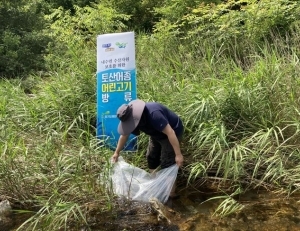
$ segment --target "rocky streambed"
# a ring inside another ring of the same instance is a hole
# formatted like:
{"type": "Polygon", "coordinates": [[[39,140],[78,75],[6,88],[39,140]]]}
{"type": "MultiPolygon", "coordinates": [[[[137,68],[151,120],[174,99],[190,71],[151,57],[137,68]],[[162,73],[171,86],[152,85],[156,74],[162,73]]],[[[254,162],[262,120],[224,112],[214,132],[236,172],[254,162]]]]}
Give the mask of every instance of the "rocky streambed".
{"type": "MultiPolygon", "coordinates": [[[[295,196],[288,198],[278,196],[265,191],[261,192],[250,192],[239,197],[238,200],[243,206],[241,210],[224,217],[216,216],[215,211],[222,201],[218,200],[207,200],[210,195],[198,193],[187,189],[178,200],[170,201],[165,205],[156,205],[157,209],[153,208],[153,203],[149,205],[132,202],[137,204],[132,204],[128,207],[120,207],[120,211],[119,215],[116,219],[114,224],[117,225],[115,230],[128,230],[159,231],[163,230],[170,231],[176,230],[181,231],[275,231],[300,231],[300,197],[295,196]]],[[[95,228],[95,230],[104,230],[95,228]]]]}
{"type": "MultiPolygon", "coordinates": [[[[115,208],[115,212],[113,216],[104,216],[101,213],[92,215],[88,219],[89,226],[71,230],[86,231],[90,230],[95,231],[127,231],[131,230],[138,231],[237,231],[296,231],[300,230],[300,196],[295,195],[288,198],[264,191],[252,191],[239,196],[236,200],[243,205],[240,210],[224,217],[217,216],[215,212],[222,200],[208,200],[216,195],[214,191],[206,192],[202,192],[197,189],[186,188],[180,191],[181,198],[174,200],[170,200],[164,205],[154,199],[149,203],[143,203],[134,201],[122,200],[116,200],[115,208]]],[[[0,204],[0,223],[1,231],[11,231],[15,230],[20,222],[24,222],[24,218],[19,215],[13,215],[9,201],[2,201],[0,204]]]]}

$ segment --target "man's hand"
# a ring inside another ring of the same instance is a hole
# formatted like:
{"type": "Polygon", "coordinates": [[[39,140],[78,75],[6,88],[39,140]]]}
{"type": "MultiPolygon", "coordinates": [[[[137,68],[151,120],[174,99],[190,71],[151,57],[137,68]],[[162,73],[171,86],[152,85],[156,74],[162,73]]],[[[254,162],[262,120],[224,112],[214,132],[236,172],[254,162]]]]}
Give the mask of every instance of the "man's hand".
{"type": "Polygon", "coordinates": [[[112,162],[114,163],[118,161],[119,153],[115,152],[112,157],[112,162]]]}
{"type": "Polygon", "coordinates": [[[167,124],[167,125],[163,130],[162,132],[168,136],[169,141],[173,148],[175,153],[175,158],[176,164],[180,167],[182,167],[184,159],[182,153],[181,155],[180,145],[177,137],[174,130],[173,130],[169,124],[167,124]]]}
{"type": "Polygon", "coordinates": [[[175,157],[176,165],[177,163],[178,167],[182,167],[183,165],[184,159],[182,154],[177,154],[175,157]]]}
{"type": "Polygon", "coordinates": [[[112,157],[113,164],[114,163],[118,161],[119,154],[123,148],[129,136],[130,135],[120,135],[118,142],[117,147],[112,157]]]}

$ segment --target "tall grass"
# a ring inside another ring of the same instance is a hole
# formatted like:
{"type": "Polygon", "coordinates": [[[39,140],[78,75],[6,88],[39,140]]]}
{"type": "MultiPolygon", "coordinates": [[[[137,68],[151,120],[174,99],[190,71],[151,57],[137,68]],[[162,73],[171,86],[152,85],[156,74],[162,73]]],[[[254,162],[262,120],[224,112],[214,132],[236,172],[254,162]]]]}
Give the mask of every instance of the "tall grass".
{"type": "MultiPolygon", "coordinates": [[[[183,146],[183,150],[186,160],[185,167],[189,173],[188,183],[192,184],[199,178],[210,179],[208,173],[216,175],[222,189],[222,185],[230,192],[234,192],[241,187],[245,190],[257,188],[265,188],[288,195],[299,191],[299,184],[297,179],[299,166],[299,94],[300,90],[299,73],[299,50],[298,45],[299,37],[297,33],[284,36],[273,33],[270,39],[259,45],[245,41],[235,41],[229,46],[216,46],[207,41],[198,46],[175,39],[170,43],[166,44],[162,41],[153,37],[148,39],[147,47],[142,46],[137,58],[140,64],[139,80],[140,98],[159,101],[167,105],[181,116],[186,126],[185,139],[183,146]],[[247,57],[240,55],[241,46],[247,51],[247,57]]],[[[143,43],[143,38],[138,42],[143,43]]]]}
{"type": "Polygon", "coordinates": [[[1,152],[0,169],[1,178],[0,185],[0,194],[7,198],[15,204],[15,209],[21,212],[34,212],[33,216],[18,229],[21,230],[69,230],[73,227],[78,227],[87,223],[89,213],[95,210],[105,213],[111,211],[113,195],[99,181],[99,173],[108,171],[108,165],[110,161],[111,151],[106,149],[95,137],[95,128],[93,123],[95,116],[95,85],[94,76],[87,70],[85,75],[72,67],[71,70],[66,69],[51,73],[50,76],[30,76],[27,80],[1,81],[1,125],[0,148],[1,152]],[[29,88],[30,94],[26,93],[29,88]]]}
{"type": "MultiPolygon", "coordinates": [[[[158,101],[168,106],[182,117],[185,125],[185,135],[182,146],[185,159],[184,169],[188,172],[187,184],[195,184],[198,178],[209,180],[213,174],[226,195],[215,199],[224,199],[217,210],[218,214],[225,215],[243,207],[232,197],[238,194],[254,188],[263,187],[288,195],[299,191],[300,159],[299,145],[300,119],[299,102],[300,98],[298,37],[296,33],[283,39],[276,35],[261,46],[251,43],[245,48],[249,52],[247,57],[242,60],[237,49],[241,49],[241,44],[235,44],[218,46],[209,41],[204,41],[199,45],[175,38],[166,39],[162,36],[139,35],[137,39],[138,97],[146,101],[158,101]]],[[[0,167],[0,194],[17,203],[20,211],[27,209],[35,213],[19,230],[68,230],[71,226],[78,227],[89,223],[91,208],[103,214],[111,211],[113,207],[113,194],[99,180],[99,174],[108,176],[111,151],[105,148],[95,137],[95,128],[96,80],[93,66],[95,61],[94,47],[70,47],[68,54],[69,59],[56,62],[54,70],[44,75],[33,75],[25,80],[15,81],[0,81],[0,148],[1,152],[0,167]]],[[[138,154],[126,156],[137,165],[145,167],[144,153],[147,141],[146,136],[141,136],[138,154]]],[[[243,41],[246,47],[247,41],[243,41]]]]}

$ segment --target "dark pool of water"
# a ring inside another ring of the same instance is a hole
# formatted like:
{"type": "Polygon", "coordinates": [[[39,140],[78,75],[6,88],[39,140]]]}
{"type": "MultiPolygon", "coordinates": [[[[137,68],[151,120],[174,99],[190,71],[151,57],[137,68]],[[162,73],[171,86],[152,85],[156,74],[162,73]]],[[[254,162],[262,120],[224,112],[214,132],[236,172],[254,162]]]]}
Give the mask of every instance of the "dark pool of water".
{"type": "MultiPolygon", "coordinates": [[[[138,231],[198,231],[300,231],[300,196],[292,196],[288,198],[284,196],[261,190],[253,191],[240,195],[235,199],[243,206],[241,210],[224,217],[216,216],[215,212],[222,200],[208,200],[218,195],[215,191],[211,191],[207,190],[203,191],[191,188],[181,188],[180,193],[181,197],[176,200],[170,201],[165,205],[172,211],[174,211],[174,215],[171,219],[171,223],[164,221],[158,221],[157,216],[151,209],[148,203],[133,202],[129,204],[119,203],[116,214],[110,217],[105,217],[99,214],[89,218],[89,227],[82,227],[71,230],[85,231],[89,230],[96,231],[127,231],[131,230],[138,231]]],[[[23,215],[14,215],[13,220],[14,227],[2,231],[14,231],[18,225],[24,221],[26,217],[23,215]]]]}

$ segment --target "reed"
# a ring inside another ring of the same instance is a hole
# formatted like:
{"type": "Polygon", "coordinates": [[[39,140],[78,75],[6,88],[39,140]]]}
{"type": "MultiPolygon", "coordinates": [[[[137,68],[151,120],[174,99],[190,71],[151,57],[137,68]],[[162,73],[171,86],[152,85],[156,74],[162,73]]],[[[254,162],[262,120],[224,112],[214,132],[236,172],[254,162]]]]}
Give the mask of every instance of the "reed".
{"type": "MultiPolygon", "coordinates": [[[[274,31],[269,39],[259,44],[243,41],[234,41],[229,45],[217,46],[211,42],[185,44],[186,41],[176,40],[156,52],[156,44],[160,43],[154,39],[148,41],[147,51],[137,56],[142,64],[139,75],[140,93],[141,98],[160,101],[174,109],[182,118],[186,127],[183,150],[186,160],[185,169],[189,172],[188,183],[193,184],[200,178],[204,179],[209,178],[208,174],[214,174],[221,183],[219,191],[227,184],[226,192],[234,192],[239,188],[246,190],[257,188],[265,188],[281,194],[290,195],[298,191],[298,182],[293,176],[298,168],[299,145],[298,141],[299,133],[299,86],[298,61],[299,49],[296,42],[300,38],[296,33],[283,36],[274,31]],[[247,50],[247,54],[241,53],[240,48],[247,50]],[[156,60],[156,62],[149,62],[144,66],[147,60],[156,60]]],[[[223,202],[222,207],[226,207],[227,203],[223,202]]]]}
{"type": "MultiPolygon", "coordinates": [[[[214,44],[212,40],[201,43],[191,43],[172,37],[167,39],[141,34],[137,38],[138,97],[146,101],[157,101],[167,105],[181,116],[186,127],[182,148],[186,160],[184,170],[188,173],[187,184],[196,184],[198,178],[208,180],[211,175],[217,176],[220,191],[225,195],[214,199],[222,199],[216,213],[224,216],[243,208],[233,197],[250,189],[262,187],[287,196],[299,191],[300,160],[299,147],[300,118],[299,107],[300,94],[298,46],[299,35],[296,33],[283,39],[274,34],[272,39],[259,46],[246,41],[235,41],[229,46],[214,44]],[[241,42],[247,46],[247,57],[240,55],[241,42]]],[[[78,227],[87,223],[89,215],[95,210],[101,213],[113,212],[114,196],[111,190],[100,180],[99,175],[109,177],[111,150],[105,148],[101,142],[95,138],[96,80],[92,62],[94,50],[89,47],[76,47],[70,47],[69,55],[70,59],[55,65],[55,69],[48,73],[32,75],[24,80],[0,81],[0,148],[1,152],[0,167],[1,180],[0,185],[0,194],[14,202],[18,202],[20,212],[34,212],[33,216],[22,225],[18,230],[68,230],[71,226],[78,227]]],[[[140,136],[138,152],[134,155],[123,153],[129,161],[138,166],[145,168],[144,154],[147,141],[146,136],[140,136]]]]}

